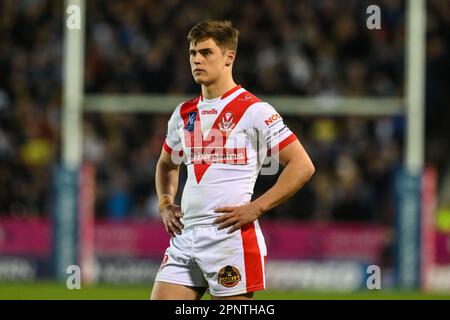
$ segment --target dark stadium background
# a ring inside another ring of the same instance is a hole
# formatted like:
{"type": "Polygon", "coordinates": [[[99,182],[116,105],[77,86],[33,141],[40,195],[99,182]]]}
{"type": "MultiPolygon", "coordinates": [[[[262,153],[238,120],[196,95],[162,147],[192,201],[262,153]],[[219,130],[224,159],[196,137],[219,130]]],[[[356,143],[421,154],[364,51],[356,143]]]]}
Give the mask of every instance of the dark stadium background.
{"type": "MultiPolygon", "coordinates": [[[[140,94],[199,95],[199,88],[193,81],[189,70],[186,35],[191,27],[205,18],[229,18],[241,33],[234,73],[236,82],[257,95],[294,95],[306,97],[331,95],[353,97],[403,97],[404,93],[404,1],[387,1],[221,1],[219,5],[212,1],[145,1],[141,0],[113,1],[87,1],[85,56],[85,93],[90,94],[140,94]],[[369,4],[379,4],[382,14],[382,30],[366,29],[366,9],[369,4]]],[[[54,196],[51,177],[61,157],[62,69],[64,10],[62,0],[18,1],[0,1],[0,271],[0,282],[51,280],[50,247],[34,250],[31,234],[9,233],[13,224],[41,223],[48,234],[42,245],[47,247],[51,237],[49,228],[54,196]],[[16,273],[7,268],[16,264],[29,268],[29,273],[16,273]],[[14,251],[12,237],[21,237],[21,248],[14,251]]],[[[395,218],[394,175],[404,162],[405,122],[402,116],[371,118],[349,116],[284,116],[286,122],[308,151],[316,167],[314,178],[292,199],[264,215],[262,224],[291,224],[308,229],[324,226],[336,231],[343,226],[364,230],[375,228],[384,234],[375,255],[368,259],[350,251],[329,258],[316,248],[311,256],[302,256],[301,262],[355,261],[363,265],[378,264],[386,271],[383,283],[392,284],[394,222],[395,218]]],[[[140,225],[162,226],[158,217],[154,180],[155,167],[165,135],[169,112],[157,114],[139,113],[83,113],[83,161],[95,167],[95,218],[101,226],[140,225]]],[[[450,3],[444,0],[428,0],[427,4],[426,89],[426,135],[425,164],[437,171],[437,196],[436,227],[445,246],[442,263],[450,264],[450,223],[445,221],[450,212],[449,167],[449,87],[450,3]]],[[[116,267],[142,265],[142,277],[100,277],[100,281],[137,283],[141,278],[150,290],[151,283],[145,271],[158,265],[163,254],[154,253],[146,257],[137,257],[123,248],[119,251],[98,252],[104,273],[107,263],[118,263],[116,267]]],[[[255,198],[266,190],[276,181],[276,176],[260,176],[255,188],[255,198]]],[[[182,169],[179,198],[186,174],[182,169]]],[[[280,261],[297,262],[289,257],[281,257],[280,261]]],[[[316,241],[328,241],[326,236],[316,241]]]]}

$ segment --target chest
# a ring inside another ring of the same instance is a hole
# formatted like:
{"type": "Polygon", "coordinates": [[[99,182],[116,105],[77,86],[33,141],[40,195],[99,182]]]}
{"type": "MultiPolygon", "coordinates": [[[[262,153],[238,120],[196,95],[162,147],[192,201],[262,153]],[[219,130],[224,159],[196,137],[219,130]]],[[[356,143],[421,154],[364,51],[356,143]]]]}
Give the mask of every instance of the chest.
{"type": "Polygon", "coordinates": [[[201,104],[196,108],[187,113],[180,121],[178,125],[178,131],[184,146],[188,148],[195,147],[211,147],[218,148],[227,146],[230,147],[244,147],[248,142],[251,137],[252,122],[249,116],[245,114],[245,110],[234,108],[228,108],[224,105],[217,105],[201,104]]]}

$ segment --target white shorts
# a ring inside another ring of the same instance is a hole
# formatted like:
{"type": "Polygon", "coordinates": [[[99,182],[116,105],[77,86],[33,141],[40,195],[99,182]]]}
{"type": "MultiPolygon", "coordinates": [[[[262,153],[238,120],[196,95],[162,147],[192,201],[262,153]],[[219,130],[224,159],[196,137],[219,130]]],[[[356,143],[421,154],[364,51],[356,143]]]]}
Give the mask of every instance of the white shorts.
{"type": "Polygon", "coordinates": [[[211,295],[216,296],[229,296],[243,294],[265,289],[265,265],[267,253],[265,242],[258,220],[235,232],[227,235],[228,228],[218,230],[218,225],[194,227],[182,230],[182,234],[171,238],[170,245],[167,249],[155,281],[167,282],[195,287],[208,287],[211,295]]]}

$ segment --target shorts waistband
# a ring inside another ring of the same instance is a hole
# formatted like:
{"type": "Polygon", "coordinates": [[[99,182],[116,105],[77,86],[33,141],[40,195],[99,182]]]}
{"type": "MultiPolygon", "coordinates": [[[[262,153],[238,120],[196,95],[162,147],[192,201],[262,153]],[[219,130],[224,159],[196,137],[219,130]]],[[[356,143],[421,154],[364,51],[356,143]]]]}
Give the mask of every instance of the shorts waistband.
{"type": "Polygon", "coordinates": [[[216,224],[206,224],[202,225],[197,225],[189,226],[182,229],[185,230],[190,230],[206,228],[212,228],[212,227],[216,228],[219,226],[216,224]]]}

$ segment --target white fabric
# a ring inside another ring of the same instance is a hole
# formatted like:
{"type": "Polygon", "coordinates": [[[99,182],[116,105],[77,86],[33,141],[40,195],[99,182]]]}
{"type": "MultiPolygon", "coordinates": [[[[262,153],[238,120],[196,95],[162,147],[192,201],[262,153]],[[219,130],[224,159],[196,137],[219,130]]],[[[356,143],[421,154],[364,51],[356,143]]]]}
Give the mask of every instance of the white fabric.
{"type": "MultiPolygon", "coordinates": [[[[192,150],[186,146],[184,123],[180,111],[183,104],[179,105],[173,113],[169,121],[167,135],[165,143],[178,154],[179,149],[184,152],[184,162],[187,167],[188,176],[182,196],[181,208],[184,215],[182,222],[187,228],[202,225],[211,225],[213,221],[219,214],[213,212],[214,208],[225,206],[236,206],[251,202],[254,186],[268,148],[273,148],[293,134],[284,123],[281,117],[272,106],[264,102],[256,102],[249,107],[231,132],[224,148],[245,148],[247,159],[247,164],[212,163],[206,171],[198,183],[190,156],[192,150]]],[[[226,105],[243,93],[247,92],[243,87],[222,99],[206,100],[200,99],[197,106],[204,140],[209,133],[214,122],[226,105]]]]}
{"type": "Polygon", "coordinates": [[[247,278],[245,266],[244,251],[242,235],[239,230],[231,234],[227,234],[227,229],[218,230],[216,226],[203,226],[183,229],[182,234],[171,238],[170,242],[170,246],[165,253],[167,257],[161,266],[156,278],[156,281],[166,282],[195,287],[208,287],[210,293],[214,296],[230,296],[265,289],[265,273],[264,258],[267,254],[266,247],[258,222],[255,222],[255,228],[257,244],[260,252],[260,256],[255,258],[261,260],[262,266],[262,282],[254,283],[251,288],[247,288],[247,278]],[[218,278],[219,271],[226,266],[233,266],[239,271],[240,279],[235,285],[227,287],[219,283],[218,278]]]}

